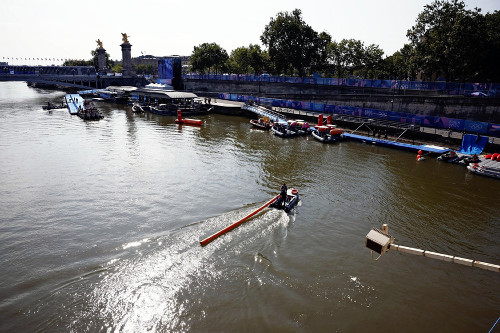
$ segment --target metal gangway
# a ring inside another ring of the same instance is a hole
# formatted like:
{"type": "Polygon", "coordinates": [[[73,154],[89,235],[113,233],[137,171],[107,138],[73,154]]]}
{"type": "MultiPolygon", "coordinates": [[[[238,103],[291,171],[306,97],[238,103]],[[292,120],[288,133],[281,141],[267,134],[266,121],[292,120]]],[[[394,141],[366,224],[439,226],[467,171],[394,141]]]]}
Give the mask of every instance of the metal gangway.
{"type": "Polygon", "coordinates": [[[268,117],[271,121],[276,123],[281,122],[287,122],[286,118],[284,115],[272,110],[268,109],[264,107],[252,105],[244,105],[240,108],[247,110],[257,114],[263,117],[268,117]]]}

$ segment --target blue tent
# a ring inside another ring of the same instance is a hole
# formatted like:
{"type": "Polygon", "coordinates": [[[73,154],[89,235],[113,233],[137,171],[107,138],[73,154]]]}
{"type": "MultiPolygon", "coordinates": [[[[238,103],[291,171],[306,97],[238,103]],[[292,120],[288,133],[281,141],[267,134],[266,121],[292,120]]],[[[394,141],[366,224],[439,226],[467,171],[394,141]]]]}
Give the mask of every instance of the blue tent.
{"type": "Polygon", "coordinates": [[[459,150],[459,153],[468,154],[468,155],[479,154],[482,152],[486,145],[488,141],[488,137],[486,136],[474,135],[470,134],[466,134],[465,136],[464,134],[463,140],[461,146],[459,150]]]}

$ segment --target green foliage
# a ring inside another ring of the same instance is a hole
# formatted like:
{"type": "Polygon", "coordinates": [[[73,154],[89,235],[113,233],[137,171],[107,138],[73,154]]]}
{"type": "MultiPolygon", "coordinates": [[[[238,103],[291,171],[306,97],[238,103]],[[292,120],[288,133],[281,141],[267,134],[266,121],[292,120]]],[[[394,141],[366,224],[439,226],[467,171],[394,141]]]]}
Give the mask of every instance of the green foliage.
{"type": "Polygon", "coordinates": [[[333,42],[328,45],[327,50],[329,60],[332,64],[334,69],[333,74],[338,77],[346,77],[353,74],[355,70],[359,70],[361,68],[363,61],[364,45],[361,41],[353,39],[344,39],[339,42],[333,42]]]}
{"type": "Polygon", "coordinates": [[[250,44],[249,47],[239,47],[232,51],[228,61],[228,68],[230,72],[237,74],[253,74],[257,75],[265,71],[268,67],[268,57],[266,52],[261,50],[259,45],[250,44]]]}
{"type": "Polygon", "coordinates": [[[227,52],[216,43],[205,43],[194,47],[194,49],[190,59],[191,65],[191,70],[197,72],[206,73],[210,73],[215,72],[215,74],[220,73],[226,68],[226,63],[229,58],[227,52]]]}
{"type": "Polygon", "coordinates": [[[140,65],[135,65],[134,67],[137,74],[142,74],[151,75],[155,73],[154,68],[152,64],[138,64],[140,65]]]}
{"type": "Polygon", "coordinates": [[[121,73],[123,71],[123,67],[121,63],[117,63],[119,64],[115,64],[111,69],[114,73],[121,73]]]}
{"type": "Polygon", "coordinates": [[[401,50],[397,51],[392,55],[384,59],[381,68],[382,72],[381,76],[388,79],[404,79],[415,80],[417,74],[418,68],[414,62],[415,56],[415,50],[410,44],[406,44],[401,50]]]}
{"type": "Polygon", "coordinates": [[[321,61],[326,59],[327,40],[329,43],[329,35],[324,32],[320,35],[303,21],[301,10],[296,9],[291,13],[285,12],[281,12],[267,24],[260,38],[263,44],[267,47],[270,60],[277,74],[292,74],[295,72],[302,76],[316,68],[324,67],[325,63],[321,61]]]}
{"type": "Polygon", "coordinates": [[[63,66],[91,66],[93,65],[92,60],[74,60],[70,59],[72,60],[66,60],[63,64],[63,66]]]}
{"type": "Polygon", "coordinates": [[[500,27],[498,19],[498,11],[486,17],[481,14],[479,9],[467,10],[463,1],[454,0],[450,1],[437,0],[425,6],[423,11],[419,14],[415,25],[406,34],[415,49],[415,62],[424,71],[426,79],[430,79],[432,74],[436,73],[445,77],[447,81],[459,80],[464,81],[472,81],[478,79],[492,79],[484,64],[493,64],[492,54],[487,51],[492,49],[497,51],[499,42],[498,33],[500,27]]]}

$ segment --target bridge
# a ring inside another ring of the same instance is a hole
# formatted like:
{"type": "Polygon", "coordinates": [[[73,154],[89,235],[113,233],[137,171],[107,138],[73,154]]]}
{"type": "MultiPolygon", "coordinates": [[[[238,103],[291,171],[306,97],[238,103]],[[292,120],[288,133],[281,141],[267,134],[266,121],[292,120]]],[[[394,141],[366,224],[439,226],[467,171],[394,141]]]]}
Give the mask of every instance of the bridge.
{"type": "Polygon", "coordinates": [[[259,115],[263,117],[267,117],[275,123],[282,122],[286,123],[287,121],[285,116],[275,111],[266,108],[261,106],[250,105],[246,105],[246,104],[241,107],[242,109],[250,111],[259,115]]]}
{"type": "Polygon", "coordinates": [[[58,86],[81,89],[101,89],[111,85],[121,86],[119,85],[143,86],[147,84],[147,80],[143,77],[129,76],[131,77],[101,75],[98,74],[93,66],[30,66],[26,65],[16,66],[4,65],[0,67],[0,81],[23,81],[29,83],[58,86]]]}

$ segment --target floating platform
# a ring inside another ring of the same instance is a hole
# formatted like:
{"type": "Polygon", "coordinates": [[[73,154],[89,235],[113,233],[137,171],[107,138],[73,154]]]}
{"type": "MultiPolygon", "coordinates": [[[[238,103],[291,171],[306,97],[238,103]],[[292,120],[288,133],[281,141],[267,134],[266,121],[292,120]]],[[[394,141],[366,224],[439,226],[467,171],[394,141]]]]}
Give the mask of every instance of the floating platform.
{"type": "Polygon", "coordinates": [[[82,110],[84,107],[83,102],[84,104],[84,98],[80,96],[82,95],[76,94],[66,94],[65,98],[69,113],[73,115],[77,115],[80,107],[82,110]]]}
{"type": "Polygon", "coordinates": [[[343,133],[344,138],[352,140],[375,144],[376,145],[399,149],[418,152],[420,150],[427,153],[436,154],[442,154],[452,149],[433,145],[416,145],[377,138],[347,133],[343,133]]]}

